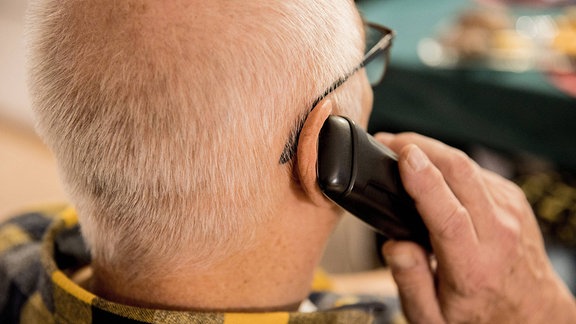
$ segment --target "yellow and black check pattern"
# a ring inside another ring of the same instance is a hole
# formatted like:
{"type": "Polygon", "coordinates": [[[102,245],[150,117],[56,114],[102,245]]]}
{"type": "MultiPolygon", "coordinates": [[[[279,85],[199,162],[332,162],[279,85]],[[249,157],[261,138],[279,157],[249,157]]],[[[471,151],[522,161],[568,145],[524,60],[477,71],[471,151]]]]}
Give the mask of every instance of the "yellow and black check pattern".
{"type": "Polygon", "coordinates": [[[0,323],[214,323],[389,323],[397,319],[401,321],[396,300],[364,296],[346,297],[336,295],[325,291],[312,293],[309,299],[319,310],[311,313],[289,312],[254,313],[210,313],[160,310],[134,307],[115,303],[101,298],[82,288],[70,279],[66,274],[90,264],[90,257],[81,236],[75,210],[62,206],[38,212],[27,213],[9,220],[0,226],[0,323]],[[354,303],[344,303],[345,299],[354,303]]]}

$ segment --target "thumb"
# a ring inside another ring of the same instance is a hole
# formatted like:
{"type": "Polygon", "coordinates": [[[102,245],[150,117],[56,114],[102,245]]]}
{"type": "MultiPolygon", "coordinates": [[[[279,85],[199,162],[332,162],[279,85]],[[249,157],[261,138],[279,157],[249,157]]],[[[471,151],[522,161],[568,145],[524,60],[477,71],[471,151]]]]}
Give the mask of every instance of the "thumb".
{"type": "Polygon", "coordinates": [[[436,293],[433,274],[425,251],[415,243],[411,242],[407,242],[387,241],[382,250],[384,257],[391,269],[392,274],[397,284],[404,314],[410,323],[444,323],[436,293]]]}

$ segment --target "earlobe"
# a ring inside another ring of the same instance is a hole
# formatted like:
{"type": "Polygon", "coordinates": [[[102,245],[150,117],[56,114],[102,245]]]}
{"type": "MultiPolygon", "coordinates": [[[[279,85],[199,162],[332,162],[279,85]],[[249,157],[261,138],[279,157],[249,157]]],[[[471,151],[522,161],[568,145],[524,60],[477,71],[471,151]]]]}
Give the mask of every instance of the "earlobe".
{"type": "Polygon", "coordinates": [[[318,138],[320,131],[325,121],[331,114],[333,109],[333,105],[331,99],[324,99],[318,103],[308,116],[304,124],[299,137],[296,157],[297,161],[298,176],[303,189],[312,202],[318,206],[323,207],[333,207],[333,203],[323,195],[318,185],[316,171],[318,138]]]}

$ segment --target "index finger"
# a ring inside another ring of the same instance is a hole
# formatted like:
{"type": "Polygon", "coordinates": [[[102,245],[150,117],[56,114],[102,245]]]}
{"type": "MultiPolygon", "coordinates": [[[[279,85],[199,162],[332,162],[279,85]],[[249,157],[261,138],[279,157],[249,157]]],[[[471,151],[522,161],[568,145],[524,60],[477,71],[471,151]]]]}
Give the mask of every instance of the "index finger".
{"type": "Polygon", "coordinates": [[[474,227],[467,209],[463,206],[447,184],[441,172],[416,145],[410,144],[399,153],[399,167],[402,180],[407,191],[413,198],[425,224],[428,227],[433,248],[439,259],[444,259],[447,263],[458,262],[457,256],[468,254],[476,248],[478,242],[474,227]]]}
{"type": "Polygon", "coordinates": [[[498,221],[498,215],[495,200],[490,190],[485,182],[484,173],[478,165],[463,152],[447,145],[439,141],[416,134],[410,133],[407,133],[389,137],[383,139],[385,140],[393,150],[399,151],[405,146],[412,143],[418,145],[430,159],[434,165],[441,173],[446,183],[461,205],[466,209],[471,220],[475,231],[480,241],[489,240],[494,235],[498,235],[494,231],[495,226],[498,221]]]}

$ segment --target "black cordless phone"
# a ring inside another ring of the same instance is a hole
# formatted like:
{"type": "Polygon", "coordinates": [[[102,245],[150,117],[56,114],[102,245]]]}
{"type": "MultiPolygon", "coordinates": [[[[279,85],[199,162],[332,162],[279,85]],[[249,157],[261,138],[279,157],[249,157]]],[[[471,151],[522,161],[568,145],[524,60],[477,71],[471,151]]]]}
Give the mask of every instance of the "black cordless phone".
{"type": "Polygon", "coordinates": [[[386,238],[414,241],[431,251],[428,232],[411,198],[406,192],[402,184],[399,173],[396,154],[379,142],[349,119],[341,116],[330,116],[324,124],[319,135],[318,150],[317,175],[318,184],[325,195],[337,204],[365,222],[386,238]]]}

